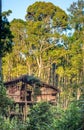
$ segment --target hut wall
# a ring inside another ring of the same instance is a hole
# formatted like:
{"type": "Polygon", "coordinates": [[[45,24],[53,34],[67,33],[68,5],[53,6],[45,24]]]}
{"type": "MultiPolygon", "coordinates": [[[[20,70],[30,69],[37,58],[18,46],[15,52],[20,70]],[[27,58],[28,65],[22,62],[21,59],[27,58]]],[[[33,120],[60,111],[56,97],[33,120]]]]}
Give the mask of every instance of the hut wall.
{"type": "Polygon", "coordinates": [[[50,88],[47,88],[43,87],[42,89],[41,87],[41,95],[39,95],[38,94],[37,99],[38,103],[40,101],[55,101],[56,99],[56,91],[50,88]]]}
{"type": "Polygon", "coordinates": [[[7,94],[9,97],[10,98],[14,100],[15,102],[19,102],[20,100],[20,91],[18,86],[15,86],[11,87],[11,86],[7,88],[7,94]]]}
{"type": "Polygon", "coordinates": [[[56,90],[55,90],[51,88],[43,87],[40,89],[41,93],[42,94],[37,95],[35,100],[32,96],[33,92],[28,90],[27,89],[25,93],[25,90],[26,89],[21,89],[21,85],[20,87],[16,86],[11,86],[7,88],[7,93],[9,97],[10,98],[14,100],[16,102],[25,102],[25,95],[26,93],[26,101],[35,101],[36,99],[37,102],[42,101],[56,101],[56,92],[57,94],[56,90]]]}

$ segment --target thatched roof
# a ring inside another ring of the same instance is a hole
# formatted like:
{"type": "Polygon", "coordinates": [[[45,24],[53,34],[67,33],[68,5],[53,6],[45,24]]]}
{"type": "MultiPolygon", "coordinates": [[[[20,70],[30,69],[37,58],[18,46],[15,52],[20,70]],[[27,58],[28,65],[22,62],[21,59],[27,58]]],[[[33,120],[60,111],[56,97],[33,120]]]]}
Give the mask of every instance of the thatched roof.
{"type": "Polygon", "coordinates": [[[31,75],[25,75],[21,76],[17,78],[10,81],[4,82],[4,84],[7,88],[7,86],[11,86],[19,82],[22,82],[30,85],[33,86],[34,84],[38,87],[44,87],[45,86],[47,88],[51,88],[58,92],[60,92],[59,89],[58,89],[54,86],[53,86],[41,81],[41,80],[31,75]]]}

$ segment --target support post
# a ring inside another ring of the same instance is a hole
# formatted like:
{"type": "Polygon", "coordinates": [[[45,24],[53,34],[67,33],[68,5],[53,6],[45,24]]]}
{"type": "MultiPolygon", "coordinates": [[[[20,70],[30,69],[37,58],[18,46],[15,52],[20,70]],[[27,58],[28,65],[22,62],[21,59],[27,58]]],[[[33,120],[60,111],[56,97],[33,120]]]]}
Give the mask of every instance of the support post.
{"type": "Polygon", "coordinates": [[[26,121],[27,115],[27,88],[25,83],[25,98],[24,111],[24,121],[26,121]]]}

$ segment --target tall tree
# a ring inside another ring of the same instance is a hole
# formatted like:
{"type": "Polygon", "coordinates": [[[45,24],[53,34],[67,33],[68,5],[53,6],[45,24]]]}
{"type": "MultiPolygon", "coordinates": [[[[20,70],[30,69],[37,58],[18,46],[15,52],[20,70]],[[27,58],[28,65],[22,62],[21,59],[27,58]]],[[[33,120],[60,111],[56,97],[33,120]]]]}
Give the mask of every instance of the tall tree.
{"type": "Polygon", "coordinates": [[[11,51],[12,47],[12,41],[13,35],[11,33],[10,29],[10,25],[8,21],[7,17],[11,12],[11,10],[9,10],[9,11],[1,13],[0,18],[0,33],[1,31],[0,36],[0,77],[1,79],[2,71],[2,58],[6,53],[11,51]]]}
{"type": "Polygon", "coordinates": [[[36,61],[37,71],[37,76],[43,79],[44,79],[45,76],[48,80],[48,77],[46,77],[47,74],[48,76],[50,66],[52,65],[57,54],[57,44],[59,40],[58,40],[60,37],[60,33],[66,28],[67,24],[67,18],[68,18],[66,14],[63,10],[49,2],[48,3],[44,2],[37,2],[27,8],[27,12],[26,16],[27,24],[28,30],[27,28],[28,40],[28,44],[30,47],[31,55],[33,55],[33,56],[36,61]],[[47,70],[48,70],[48,71],[44,71],[47,70]]]}
{"type": "Polygon", "coordinates": [[[4,67],[4,74],[9,75],[7,71],[11,68],[10,66],[12,66],[12,69],[11,71],[12,75],[12,76],[19,75],[25,73],[33,74],[48,82],[51,76],[53,75],[53,78],[54,80],[55,70],[51,72],[50,72],[52,68],[52,65],[57,62],[58,57],[61,57],[59,56],[64,54],[63,53],[59,53],[63,51],[63,47],[59,46],[58,44],[60,40],[60,36],[62,39],[62,31],[66,29],[67,25],[67,21],[68,17],[64,11],[58,7],[57,7],[51,3],[39,2],[37,2],[32,5],[28,7],[27,11],[26,18],[27,21],[25,22],[19,19],[14,19],[11,23],[11,29],[13,36],[14,34],[14,40],[13,38],[14,45],[12,54],[9,56],[8,56],[10,60],[7,60],[7,56],[6,59],[6,64],[9,67],[5,66],[4,67]],[[23,56],[26,60],[23,59],[19,56],[23,56]],[[9,66],[8,64],[9,61],[13,63],[9,64],[9,66]],[[17,72],[17,74],[12,72],[12,71],[17,72]],[[16,59],[13,58],[16,57],[16,59]],[[22,71],[23,69],[24,71],[24,72],[22,71]],[[52,73],[54,74],[49,74],[52,73]],[[20,73],[19,71],[20,69],[20,73]]]}
{"type": "Polygon", "coordinates": [[[81,94],[82,92],[83,94],[83,88],[82,90],[83,84],[83,78],[84,76],[83,71],[84,65],[83,61],[84,57],[84,53],[83,49],[84,43],[83,37],[84,25],[83,21],[84,17],[83,12],[84,2],[81,0],[77,1],[79,2],[75,2],[70,6],[71,7],[67,10],[70,11],[69,23],[71,27],[72,27],[74,31],[73,35],[68,37],[64,37],[65,54],[64,56],[60,58],[61,61],[59,65],[57,70],[60,87],[62,92],[61,95],[62,100],[63,104],[63,106],[67,106],[67,103],[69,103],[69,101],[75,99],[75,100],[80,98],[81,94]]]}
{"type": "MultiPolygon", "coordinates": [[[[3,84],[2,79],[2,57],[7,53],[5,52],[9,52],[10,51],[12,46],[11,41],[12,43],[12,37],[13,37],[10,30],[10,26],[6,16],[7,14],[8,16],[11,11],[9,10],[8,12],[4,12],[2,15],[2,6],[1,2],[3,1],[0,0],[0,117],[1,117],[7,114],[8,107],[11,103],[11,102],[7,96],[6,94],[6,90],[3,84]]],[[[4,121],[4,120],[0,118],[0,122],[4,121]]]]}
{"type": "Polygon", "coordinates": [[[24,21],[20,19],[14,19],[10,24],[10,28],[12,32],[13,36],[14,34],[13,43],[13,47],[12,52],[11,54],[7,54],[3,59],[4,62],[3,67],[4,79],[6,80],[10,79],[11,81],[11,78],[18,77],[20,75],[27,73],[26,60],[26,54],[27,50],[26,41],[26,25],[25,21],[24,21]]]}
{"type": "MultiPolygon", "coordinates": [[[[82,77],[84,77],[84,40],[83,36],[84,32],[84,1],[82,0],[78,0],[77,2],[73,2],[68,10],[70,13],[70,17],[71,21],[70,19],[72,27],[75,29],[74,37],[75,37],[74,41],[76,50],[77,49],[77,45],[78,47],[79,45],[79,51],[78,50],[75,51],[77,51],[77,54],[80,53],[80,52],[79,52],[81,50],[81,58],[82,57],[81,61],[81,65],[80,70],[78,75],[79,75],[78,79],[81,83],[83,79],[82,77]]],[[[80,57],[79,58],[80,60],[80,57]]]]}

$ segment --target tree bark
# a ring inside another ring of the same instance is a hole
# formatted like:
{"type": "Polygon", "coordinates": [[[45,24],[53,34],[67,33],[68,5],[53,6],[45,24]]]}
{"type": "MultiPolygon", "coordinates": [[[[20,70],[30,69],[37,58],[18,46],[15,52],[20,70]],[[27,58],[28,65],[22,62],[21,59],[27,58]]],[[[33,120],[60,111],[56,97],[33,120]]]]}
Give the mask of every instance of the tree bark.
{"type": "Polygon", "coordinates": [[[41,77],[42,67],[42,60],[41,55],[40,57],[36,57],[36,59],[38,67],[38,77],[41,77]]]}

